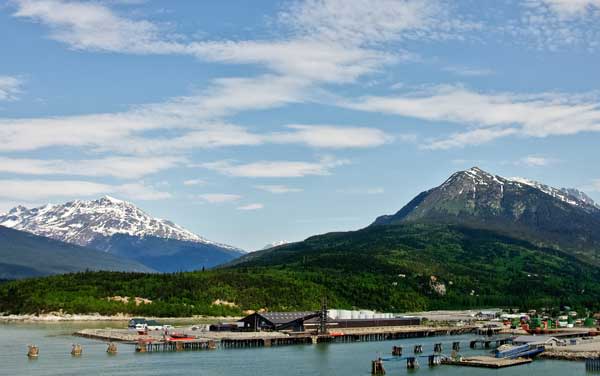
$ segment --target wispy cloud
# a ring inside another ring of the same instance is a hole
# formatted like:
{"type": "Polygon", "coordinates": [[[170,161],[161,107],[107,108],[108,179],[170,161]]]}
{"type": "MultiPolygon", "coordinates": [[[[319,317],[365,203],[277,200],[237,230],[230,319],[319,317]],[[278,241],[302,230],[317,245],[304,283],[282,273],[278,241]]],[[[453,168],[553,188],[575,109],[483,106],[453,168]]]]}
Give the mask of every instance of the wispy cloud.
{"type": "Polygon", "coordinates": [[[147,175],[156,173],[175,166],[185,161],[183,158],[166,156],[160,157],[119,157],[115,156],[98,159],[88,160],[73,160],[29,159],[0,157],[0,172],[24,175],[62,175],[85,176],[109,176],[127,179],[136,179],[147,175]]]}
{"type": "Polygon", "coordinates": [[[386,113],[432,121],[440,121],[456,123],[468,127],[467,131],[452,134],[448,137],[431,141],[424,147],[434,149],[443,149],[481,144],[503,137],[514,135],[529,137],[543,137],[555,135],[569,135],[585,132],[600,132],[600,104],[592,98],[577,95],[554,93],[529,94],[505,93],[479,93],[460,86],[438,86],[422,92],[409,92],[400,96],[371,96],[352,102],[340,103],[345,107],[359,110],[386,113]]]}
{"type": "Polygon", "coordinates": [[[552,164],[558,161],[554,158],[546,157],[538,155],[530,155],[520,159],[515,163],[518,165],[524,165],[530,167],[544,167],[552,164]]]}
{"type": "Polygon", "coordinates": [[[594,179],[591,184],[585,187],[584,186],[584,190],[592,192],[600,192],[600,179],[594,179]]]}
{"type": "Polygon", "coordinates": [[[593,12],[600,10],[600,0],[528,0],[529,6],[535,7],[536,6],[545,5],[556,14],[563,18],[580,17],[593,12]]]}
{"type": "Polygon", "coordinates": [[[197,198],[205,202],[217,204],[233,202],[240,200],[242,196],[236,194],[218,193],[207,193],[203,194],[199,194],[192,197],[197,198]]]}
{"type": "Polygon", "coordinates": [[[288,143],[305,144],[312,147],[321,148],[366,148],[379,146],[392,141],[393,137],[380,130],[375,128],[322,125],[288,125],[287,128],[291,129],[291,132],[285,132],[275,133],[266,137],[272,142],[277,143],[288,143]]]}
{"type": "Polygon", "coordinates": [[[120,15],[105,4],[77,1],[53,0],[12,0],[17,9],[13,16],[35,21],[44,25],[50,29],[50,37],[75,49],[140,54],[176,54],[191,55],[203,60],[234,64],[256,64],[265,66],[276,74],[306,80],[310,82],[350,82],[366,74],[374,72],[386,64],[407,58],[410,54],[399,51],[392,53],[377,47],[382,43],[403,39],[445,39],[462,36],[464,32],[480,26],[464,21],[458,14],[451,14],[452,5],[444,0],[357,0],[350,3],[340,0],[315,0],[293,1],[279,13],[278,34],[284,37],[262,40],[189,41],[178,38],[151,21],[131,19],[120,15]]]}
{"type": "Polygon", "coordinates": [[[22,86],[23,82],[20,78],[9,76],[0,76],[0,101],[6,101],[13,100],[17,99],[22,90],[22,86]]]}
{"type": "Polygon", "coordinates": [[[461,76],[469,77],[488,76],[492,75],[496,72],[490,69],[479,68],[460,66],[454,66],[452,67],[447,67],[442,70],[461,76]]]}
{"type": "Polygon", "coordinates": [[[600,1],[596,0],[525,0],[520,3],[522,12],[519,17],[504,25],[500,29],[509,34],[512,40],[522,41],[539,49],[558,50],[574,47],[580,47],[590,50],[597,50],[600,46],[600,1]]]}
{"type": "Polygon", "coordinates": [[[0,198],[10,199],[24,201],[41,201],[56,197],[90,197],[105,194],[114,194],[137,200],[160,200],[172,197],[168,192],[162,192],[141,183],[131,183],[119,185],[114,185],[78,180],[32,180],[4,179],[0,181],[0,198]]]}
{"type": "Polygon", "coordinates": [[[98,2],[69,1],[59,0],[11,0],[17,9],[13,16],[29,19],[47,26],[50,30],[50,38],[65,43],[75,49],[99,51],[136,53],[140,54],[157,53],[184,53],[185,46],[168,39],[163,34],[158,26],[146,20],[133,20],[118,15],[108,7],[98,2]]]}
{"type": "Polygon", "coordinates": [[[285,185],[256,185],[255,188],[258,189],[271,193],[276,194],[282,194],[289,193],[302,192],[303,190],[304,189],[290,187],[285,185]]]}
{"type": "Polygon", "coordinates": [[[186,186],[201,186],[206,184],[206,182],[204,180],[200,179],[188,179],[190,180],[186,180],[182,183],[186,186]]]}
{"type": "Polygon", "coordinates": [[[310,38],[315,38],[344,45],[375,45],[385,42],[406,39],[446,39],[458,37],[464,31],[480,28],[477,24],[463,20],[460,15],[454,14],[450,18],[451,3],[445,1],[431,0],[355,0],[351,2],[340,0],[306,0],[293,2],[291,6],[280,14],[280,20],[294,29],[298,35],[310,38]]]}
{"type": "Polygon", "coordinates": [[[368,187],[364,188],[356,187],[355,188],[351,188],[339,189],[336,191],[340,193],[351,194],[359,194],[372,195],[383,194],[385,191],[385,189],[381,187],[368,187]]]}
{"type": "Polygon", "coordinates": [[[259,210],[264,208],[264,205],[260,203],[251,203],[253,204],[249,204],[237,207],[237,210],[248,211],[259,210]]]}
{"type": "Polygon", "coordinates": [[[329,175],[332,169],[349,163],[349,161],[326,157],[317,162],[293,161],[261,161],[249,163],[237,163],[227,160],[201,164],[201,166],[228,176],[255,178],[274,178],[278,177],[285,178],[294,178],[312,175],[329,175]]]}
{"type": "Polygon", "coordinates": [[[179,97],[165,102],[135,107],[123,112],[26,119],[0,119],[0,138],[6,141],[0,144],[0,151],[24,151],[59,146],[92,148],[97,151],[114,151],[131,154],[145,154],[183,151],[195,148],[210,148],[245,145],[249,146],[270,143],[293,143],[319,148],[352,148],[373,147],[391,141],[392,137],[377,128],[322,125],[287,125],[287,131],[267,133],[254,133],[241,126],[229,124],[219,119],[245,110],[274,108],[289,103],[303,100],[303,86],[294,79],[266,76],[246,79],[223,79],[215,80],[211,89],[197,96],[179,97]],[[180,135],[169,137],[146,134],[160,129],[179,130],[180,135]]]}

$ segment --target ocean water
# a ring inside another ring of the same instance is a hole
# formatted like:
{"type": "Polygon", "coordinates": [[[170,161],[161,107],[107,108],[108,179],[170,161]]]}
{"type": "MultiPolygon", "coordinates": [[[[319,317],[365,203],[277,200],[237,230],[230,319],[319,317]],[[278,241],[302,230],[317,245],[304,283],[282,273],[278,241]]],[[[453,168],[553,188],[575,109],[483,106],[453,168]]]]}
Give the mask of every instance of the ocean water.
{"type": "MultiPolygon", "coordinates": [[[[411,353],[413,344],[423,344],[424,354],[432,353],[434,343],[443,342],[445,353],[449,353],[452,341],[461,341],[462,354],[483,354],[483,350],[473,351],[467,348],[471,336],[458,336],[408,339],[393,341],[287,346],[268,348],[238,349],[221,349],[210,351],[138,354],[131,345],[118,344],[119,353],[113,356],[106,354],[106,343],[72,336],[73,331],[86,327],[103,327],[119,325],[114,323],[55,323],[51,324],[0,324],[0,375],[14,376],[75,375],[79,376],[110,375],[146,376],[151,375],[225,375],[229,376],[248,375],[270,376],[319,375],[370,375],[370,363],[378,356],[391,357],[391,348],[395,345],[403,346],[405,354],[411,353]],[[39,359],[31,360],[26,356],[28,344],[37,344],[40,349],[39,359]],[[70,352],[72,343],[80,343],[83,347],[83,356],[71,357],[70,352]]],[[[427,358],[421,358],[421,368],[407,371],[405,361],[392,361],[383,363],[388,375],[434,376],[439,375],[492,375],[503,376],[516,375],[539,376],[564,375],[585,375],[584,363],[578,362],[536,360],[528,365],[495,370],[449,366],[427,367],[427,358]]]]}

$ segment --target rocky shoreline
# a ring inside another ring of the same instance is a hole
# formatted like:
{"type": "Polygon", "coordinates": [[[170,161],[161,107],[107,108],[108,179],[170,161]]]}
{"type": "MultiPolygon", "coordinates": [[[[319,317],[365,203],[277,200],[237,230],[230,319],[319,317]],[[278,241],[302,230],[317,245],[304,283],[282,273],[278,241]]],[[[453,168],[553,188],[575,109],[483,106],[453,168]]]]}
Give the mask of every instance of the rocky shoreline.
{"type": "Polygon", "coordinates": [[[575,361],[584,361],[590,358],[600,358],[600,351],[546,351],[537,356],[538,358],[543,359],[562,360],[575,361]]]}

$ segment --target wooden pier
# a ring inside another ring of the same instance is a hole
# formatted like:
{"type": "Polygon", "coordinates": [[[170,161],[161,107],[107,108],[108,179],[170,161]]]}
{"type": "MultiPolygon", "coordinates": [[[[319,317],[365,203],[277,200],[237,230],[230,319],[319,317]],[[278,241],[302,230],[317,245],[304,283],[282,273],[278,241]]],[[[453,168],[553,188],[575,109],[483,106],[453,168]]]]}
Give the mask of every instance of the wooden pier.
{"type": "Polygon", "coordinates": [[[262,347],[326,343],[339,343],[395,340],[436,336],[453,335],[471,333],[477,328],[471,327],[418,327],[413,327],[348,328],[342,332],[331,332],[327,334],[317,334],[306,332],[196,332],[186,332],[187,338],[180,340],[171,340],[164,338],[158,333],[150,333],[146,335],[140,335],[124,329],[84,329],[74,334],[78,336],[112,342],[121,342],[136,345],[138,352],[202,350],[219,347],[228,349],[262,347]]]}
{"type": "Polygon", "coordinates": [[[214,341],[198,340],[186,340],[184,341],[165,341],[155,342],[141,341],[136,344],[136,352],[146,353],[147,352],[165,352],[178,351],[201,350],[216,349],[216,345],[214,341]]]}

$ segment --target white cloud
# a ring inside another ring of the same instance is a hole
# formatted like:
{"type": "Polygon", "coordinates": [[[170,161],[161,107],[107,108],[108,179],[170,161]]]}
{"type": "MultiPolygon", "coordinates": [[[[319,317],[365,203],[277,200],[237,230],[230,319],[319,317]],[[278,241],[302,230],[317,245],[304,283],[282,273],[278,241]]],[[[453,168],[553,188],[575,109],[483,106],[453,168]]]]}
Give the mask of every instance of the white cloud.
{"type": "Polygon", "coordinates": [[[219,119],[241,111],[278,107],[287,103],[300,102],[306,99],[304,83],[295,79],[273,76],[261,76],[254,78],[232,78],[215,80],[212,87],[199,95],[175,98],[165,102],[134,107],[125,112],[27,119],[0,119],[0,139],[7,141],[0,144],[0,152],[35,150],[56,146],[84,147],[99,151],[112,151],[131,154],[158,154],[178,152],[198,148],[260,145],[266,143],[296,143],[318,148],[336,148],[373,147],[391,141],[392,137],[377,129],[361,127],[320,125],[291,125],[288,132],[254,133],[242,127],[224,122],[219,119]],[[146,133],[162,129],[177,131],[171,136],[154,136],[146,133]]]}
{"type": "Polygon", "coordinates": [[[201,166],[228,176],[258,178],[271,178],[280,177],[284,178],[301,177],[312,175],[329,175],[333,168],[350,163],[346,160],[338,160],[331,158],[323,158],[318,162],[290,161],[261,161],[243,164],[236,164],[227,160],[201,164],[201,166]]]}
{"type": "Polygon", "coordinates": [[[298,192],[302,192],[303,190],[304,189],[290,187],[285,185],[256,185],[255,188],[258,189],[271,193],[276,194],[293,193],[298,192]]]}
{"type": "Polygon", "coordinates": [[[481,145],[492,141],[501,138],[516,134],[518,130],[511,128],[507,128],[503,129],[475,129],[460,133],[454,133],[447,137],[435,140],[430,140],[428,144],[423,145],[423,148],[428,149],[437,150],[441,149],[462,148],[466,146],[477,145],[481,145]]]}
{"type": "Polygon", "coordinates": [[[55,0],[11,0],[17,7],[14,17],[30,19],[45,25],[51,29],[50,38],[65,43],[75,49],[115,52],[123,52],[143,54],[185,53],[185,46],[165,38],[158,27],[154,24],[145,20],[133,20],[119,16],[108,7],[96,2],[90,2],[55,0]]]}
{"type": "Polygon", "coordinates": [[[600,179],[596,179],[592,181],[592,184],[584,188],[584,190],[592,192],[600,192],[600,179]]]}
{"type": "Polygon", "coordinates": [[[237,207],[237,210],[249,211],[263,209],[264,207],[264,205],[260,203],[251,203],[253,204],[249,204],[237,207]]]}
{"type": "Polygon", "coordinates": [[[218,204],[223,203],[234,202],[239,200],[243,197],[237,194],[215,193],[208,193],[204,194],[195,195],[194,197],[202,200],[208,203],[214,203],[218,204]]]}
{"type": "Polygon", "coordinates": [[[545,5],[554,12],[561,17],[567,18],[586,15],[584,14],[600,9],[600,0],[528,0],[531,6],[536,6],[545,5]]]}
{"type": "Polygon", "coordinates": [[[292,132],[276,133],[268,137],[269,140],[276,143],[302,143],[312,147],[323,148],[363,148],[379,146],[386,143],[391,142],[393,138],[382,131],[374,128],[356,127],[346,127],[327,125],[287,125],[288,128],[293,130],[292,132]]]}
{"type": "Polygon", "coordinates": [[[478,68],[460,66],[458,67],[447,67],[443,70],[452,73],[459,76],[472,77],[486,76],[493,75],[494,71],[490,69],[478,68]]]}
{"type": "Polygon", "coordinates": [[[182,183],[186,186],[198,186],[205,185],[206,183],[204,180],[200,179],[188,179],[190,180],[186,180],[182,183]]]}
{"type": "Polygon", "coordinates": [[[456,123],[469,127],[468,131],[454,134],[447,139],[433,140],[428,147],[439,149],[464,146],[471,144],[481,144],[502,137],[513,135],[536,137],[543,137],[555,135],[570,135],[582,132],[600,132],[600,104],[591,99],[578,95],[547,93],[532,95],[525,95],[513,93],[495,93],[489,94],[472,91],[460,86],[439,86],[423,92],[413,92],[400,96],[380,97],[366,97],[354,102],[340,103],[345,107],[359,110],[386,113],[432,121],[439,121],[456,123]]]}
{"type": "Polygon", "coordinates": [[[164,157],[115,157],[87,160],[47,160],[15,158],[0,157],[0,172],[27,175],[64,175],[87,176],[110,176],[119,178],[134,179],[159,172],[173,167],[185,161],[181,158],[164,156],[164,157]]]}
{"type": "Polygon", "coordinates": [[[101,150],[113,150],[125,153],[152,153],[201,147],[214,147],[238,145],[257,145],[263,141],[260,135],[254,134],[241,127],[224,123],[219,118],[241,111],[253,109],[263,109],[280,106],[286,103],[301,100],[303,87],[296,80],[279,77],[263,76],[249,79],[222,79],[214,81],[213,86],[200,95],[175,98],[166,102],[135,107],[126,112],[25,119],[0,119],[0,139],[5,140],[0,145],[0,151],[16,151],[33,150],[55,146],[85,147],[101,150]],[[188,133],[170,138],[145,137],[144,133],[158,129],[184,130],[188,133]]]}
{"type": "Polygon", "coordinates": [[[351,82],[366,74],[374,72],[385,64],[409,58],[405,55],[395,56],[377,50],[354,47],[346,47],[320,41],[298,40],[287,40],[283,41],[251,41],[231,42],[233,41],[196,43],[190,47],[196,52],[198,57],[205,60],[233,64],[255,64],[264,65],[278,74],[310,82],[351,82]]]}
{"type": "Polygon", "coordinates": [[[519,165],[524,165],[530,167],[543,167],[547,166],[556,162],[556,159],[537,155],[530,155],[520,159],[520,160],[515,163],[519,165]]]}
{"type": "Polygon", "coordinates": [[[36,21],[50,28],[50,37],[75,49],[142,54],[176,54],[191,55],[203,60],[214,61],[232,64],[261,64],[277,74],[315,82],[351,82],[363,75],[377,71],[384,65],[402,59],[411,58],[409,54],[396,50],[393,54],[374,47],[383,42],[401,39],[444,39],[462,35],[464,31],[479,27],[462,20],[459,16],[450,12],[452,8],[448,2],[441,0],[357,0],[350,3],[342,0],[311,0],[294,2],[279,14],[281,30],[273,30],[283,37],[266,40],[218,41],[189,41],[171,36],[156,24],[146,20],[134,20],[119,15],[108,6],[94,2],[55,0],[12,0],[17,9],[14,16],[36,21]]]}
{"type": "Polygon", "coordinates": [[[582,47],[588,50],[597,50],[600,46],[600,1],[596,0],[525,0],[521,2],[522,10],[520,17],[504,25],[501,30],[508,33],[511,40],[522,41],[539,49],[560,50],[565,48],[582,47]]]}
{"type": "Polygon", "coordinates": [[[134,183],[119,185],[114,185],[76,180],[34,180],[4,179],[0,181],[0,198],[25,201],[40,201],[55,197],[84,197],[97,196],[105,194],[116,194],[133,199],[142,200],[159,200],[171,197],[170,193],[158,191],[151,187],[140,183],[134,183]]]}
{"type": "Polygon", "coordinates": [[[444,39],[454,37],[463,31],[478,27],[478,25],[463,21],[458,14],[450,18],[448,13],[453,4],[439,0],[354,0],[350,2],[343,0],[306,0],[295,2],[280,14],[280,20],[287,25],[292,25],[297,34],[309,38],[315,38],[345,45],[353,45],[374,44],[401,39],[444,39]]]}
{"type": "Polygon", "coordinates": [[[21,92],[22,80],[16,77],[8,76],[0,76],[0,101],[5,101],[14,100],[18,98],[18,96],[21,92]]]}
{"type": "Polygon", "coordinates": [[[366,188],[353,188],[339,189],[336,191],[340,193],[353,194],[363,194],[370,195],[383,194],[385,191],[385,189],[381,187],[370,187],[366,188]]]}

